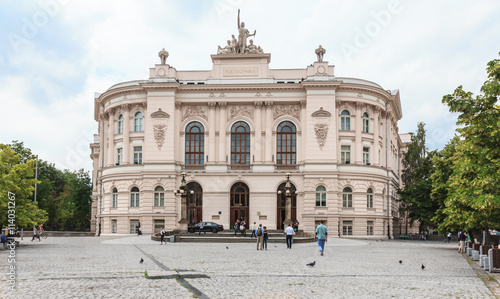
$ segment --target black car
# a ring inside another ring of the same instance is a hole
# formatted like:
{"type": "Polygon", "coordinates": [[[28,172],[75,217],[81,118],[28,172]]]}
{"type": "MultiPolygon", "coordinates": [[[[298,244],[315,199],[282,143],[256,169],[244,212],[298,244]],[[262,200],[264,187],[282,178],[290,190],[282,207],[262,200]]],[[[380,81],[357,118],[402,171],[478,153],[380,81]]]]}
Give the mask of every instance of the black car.
{"type": "MultiPolygon", "coordinates": [[[[203,222],[205,232],[209,232],[216,233],[220,231],[224,230],[223,225],[211,222],[203,222]]],[[[196,223],[198,224],[188,226],[188,232],[192,233],[197,232],[199,232],[201,224],[200,223],[196,223]]]]}

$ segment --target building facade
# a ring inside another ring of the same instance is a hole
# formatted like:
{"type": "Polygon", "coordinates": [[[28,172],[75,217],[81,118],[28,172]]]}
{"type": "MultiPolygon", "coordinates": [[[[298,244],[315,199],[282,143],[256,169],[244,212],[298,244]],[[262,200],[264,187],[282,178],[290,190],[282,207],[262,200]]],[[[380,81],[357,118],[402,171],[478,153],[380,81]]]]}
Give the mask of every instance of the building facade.
{"type": "Polygon", "coordinates": [[[161,63],[150,68],[150,79],[118,83],[95,97],[95,119],[98,123],[99,133],[91,145],[93,164],[93,180],[92,231],[104,234],[133,234],[139,221],[144,234],[157,232],[162,226],[171,231],[180,228],[181,212],[181,199],[173,193],[180,186],[182,172],[186,173],[187,190],[186,209],[188,223],[211,221],[222,224],[226,230],[241,216],[249,223],[261,223],[271,229],[282,229],[286,215],[284,187],[289,173],[292,191],[291,200],[291,221],[300,221],[300,229],[312,233],[320,220],[324,220],[332,236],[374,238],[391,238],[401,233],[401,220],[399,216],[396,190],[400,186],[401,154],[405,146],[400,137],[397,123],[402,117],[399,91],[386,90],[375,83],[363,79],[335,77],[334,66],[323,61],[322,48],[316,51],[317,61],[302,69],[270,69],[271,54],[264,53],[260,47],[253,49],[248,45],[229,42],[212,57],[212,70],[180,71],[166,63],[167,51],[160,51],[161,63]]]}

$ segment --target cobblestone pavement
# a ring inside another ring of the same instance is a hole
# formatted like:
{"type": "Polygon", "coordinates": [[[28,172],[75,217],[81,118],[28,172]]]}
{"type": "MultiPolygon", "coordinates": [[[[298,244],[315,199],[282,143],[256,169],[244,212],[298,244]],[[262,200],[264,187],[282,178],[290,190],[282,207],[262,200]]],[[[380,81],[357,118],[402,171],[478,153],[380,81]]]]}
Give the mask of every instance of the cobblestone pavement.
{"type": "Polygon", "coordinates": [[[40,242],[25,238],[15,252],[16,280],[16,291],[8,290],[9,276],[9,250],[0,251],[1,278],[3,287],[0,298],[241,298],[443,298],[497,298],[469,263],[467,257],[457,253],[456,243],[393,240],[389,241],[332,239],[327,243],[324,257],[319,255],[316,243],[294,244],[290,251],[284,243],[269,244],[268,251],[257,251],[255,244],[233,243],[171,243],[163,245],[151,240],[149,236],[102,236],[87,237],[49,238],[40,242]],[[316,265],[312,268],[305,265],[314,261],[316,265]]]}

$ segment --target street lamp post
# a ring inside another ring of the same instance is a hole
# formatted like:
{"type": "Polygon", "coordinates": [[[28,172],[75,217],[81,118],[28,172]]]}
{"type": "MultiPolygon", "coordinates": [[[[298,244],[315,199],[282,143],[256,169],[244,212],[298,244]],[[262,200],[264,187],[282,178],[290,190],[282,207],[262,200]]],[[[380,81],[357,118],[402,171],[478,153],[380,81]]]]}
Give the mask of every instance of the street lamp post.
{"type": "MultiPolygon", "coordinates": [[[[286,200],[285,205],[285,219],[284,223],[285,227],[293,224],[291,217],[292,203],[292,187],[290,182],[290,178],[291,174],[287,172],[286,176],[287,180],[286,179],[285,187],[284,191],[286,200]]],[[[280,194],[281,195],[283,191],[279,189],[278,194],[280,194]]],[[[294,193],[296,194],[299,192],[295,191],[294,193]]]]}
{"type": "Polygon", "coordinates": [[[194,190],[188,190],[185,178],[186,174],[185,172],[182,172],[181,175],[182,176],[180,188],[176,190],[174,190],[174,195],[182,197],[181,198],[181,218],[179,222],[180,226],[179,228],[181,232],[187,231],[188,226],[187,215],[187,193],[194,194],[194,190]]]}

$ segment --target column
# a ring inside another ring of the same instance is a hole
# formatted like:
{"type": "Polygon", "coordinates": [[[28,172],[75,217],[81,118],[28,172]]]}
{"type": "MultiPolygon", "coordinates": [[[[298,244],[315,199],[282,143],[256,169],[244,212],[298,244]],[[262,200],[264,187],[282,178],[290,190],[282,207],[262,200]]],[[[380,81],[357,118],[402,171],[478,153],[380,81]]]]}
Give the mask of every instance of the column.
{"type": "Polygon", "coordinates": [[[209,160],[212,163],[216,161],[215,144],[216,142],[215,137],[216,125],[215,118],[215,114],[216,102],[208,102],[208,110],[209,108],[208,115],[209,120],[208,137],[208,154],[205,156],[208,156],[208,159],[206,159],[205,164],[209,164],[209,160]]]}
{"type": "Polygon", "coordinates": [[[265,103],[266,107],[265,126],[265,163],[270,164],[272,164],[272,143],[273,145],[272,138],[272,128],[273,122],[272,115],[273,103],[272,101],[268,101],[266,102],[265,103]]]}
{"type": "Polygon", "coordinates": [[[182,121],[181,117],[181,113],[182,103],[180,102],[175,102],[175,106],[174,127],[174,143],[178,145],[177,150],[174,146],[174,159],[176,163],[179,163],[183,164],[185,160],[181,157],[182,151],[182,145],[185,144],[181,142],[180,139],[181,134],[180,125],[182,121]]]}
{"type": "Polygon", "coordinates": [[[114,150],[114,109],[109,109],[107,113],[106,114],[107,120],[108,118],[107,127],[107,137],[106,139],[107,143],[108,157],[107,162],[107,166],[111,166],[114,165],[115,161],[114,150]]]}
{"type": "Polygon", "coordinates": [[[262,102],[260,101],[256,101],[258,102],[254,102],[255,108],[255,141],[252,143],[254,147],[255,163],[259,163],[259,165],[262,161],[263,148],[262,145],[262,102]]]}
{"type": "Polygon", "coordinates": [[[378,151],[379,147],[379,124],[380,108],[376,106],[374,109],[372,125],[373,127],[373,133],[374,139],[373,137],[372,154],[372,165],[379,165],[379,155],[378,151]]]}
{"type": "Polygon", "coordinates": [[[219,108],[219,121],[220,119],[219,127],[219,162],[224,164],[226,160],[226,121],[227,123],[226,107],[227,103],[225,102],[218,102],[219,108]]]}
{"type": "Polygon", "coordinates": [[[123,164],[129,164],[130,162],[130,146],[129,142],[130,130],[130,123],[134,117],[130,117],[130,105],[128,104],[122,104],[121,108],[123,112],[123,118],[124,116],[123,125],[123,164]]]}
{"type": "Polygon", "coordinates": [[[361,135],[362,129],[362,121],[361,112],[363,107],[363,103],[357,102],[355,106],[356,107],[355,114],[355,122],[354,126],[355,132],[355,140],[354,147],[355,148],[351,149],[354,153],[354,164],[362,164],[363,160],[362,159],[362,151],[363,147],[361,135]]]}

